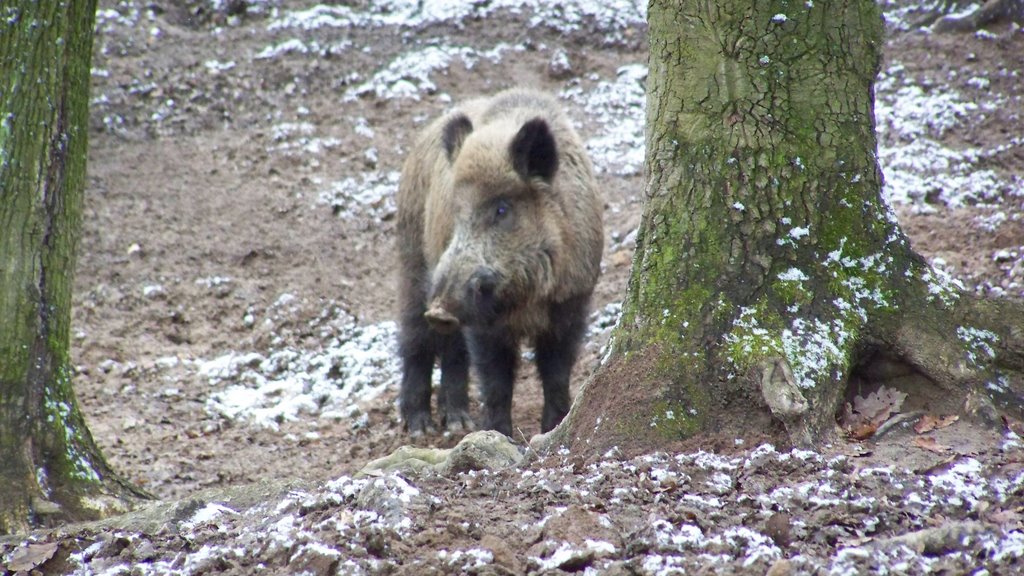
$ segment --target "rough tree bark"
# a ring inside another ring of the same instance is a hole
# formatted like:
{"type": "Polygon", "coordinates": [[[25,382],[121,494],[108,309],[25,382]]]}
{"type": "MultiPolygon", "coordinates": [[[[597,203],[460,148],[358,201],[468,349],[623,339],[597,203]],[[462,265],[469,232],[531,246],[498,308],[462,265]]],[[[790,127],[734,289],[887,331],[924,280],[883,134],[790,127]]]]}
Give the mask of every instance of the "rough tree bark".
{"type": "Polygon", "coordinates": [[[118,511],[143,493],[114,475],[95,445],[81,415],[72,390],[69,339],[72,274],[80,221],[86,168],[88,94],[95,1],[20,0],[4,3],[0,15],[0,230],[0,488],[0,535],[58,521],[94,518],[118,511]]]}
{"type": "Polygon", "coordinates": [[[650,66],[648,81],[646,199],[623,313],[604,360],[551,440],[582,450],[659,448],[696,436],[747,437],[766,431],[806,446],[832,435],[850,383],[868,387],[884,380],[901,382],[923,394],[969,402],[973,412],[992,418],[995,409],[986,389],[1012,396],[1020,387],[1022,306],[1014,301],[977,301],[934,272],[911,248],[881,196],[882,176],[876,160],[873,84],[881,59],[883,22],[874,1],[820,2],[756,1],[689,2],[653,0],[649,6],[650,66]]]}

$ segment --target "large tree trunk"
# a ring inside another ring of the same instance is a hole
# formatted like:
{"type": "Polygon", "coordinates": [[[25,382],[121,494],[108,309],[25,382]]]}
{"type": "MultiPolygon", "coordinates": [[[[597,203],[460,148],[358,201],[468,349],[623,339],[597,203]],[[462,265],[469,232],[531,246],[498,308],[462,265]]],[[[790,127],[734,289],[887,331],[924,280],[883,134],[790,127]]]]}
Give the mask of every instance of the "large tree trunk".
{"type": "MultiPolygon", "coordinates": [[[[875,2],[688,2],[653,0],[649,8],[650,70],[648,79],[646,201],[622,318],[611,339],[609,353],[552,439],[582,449],[662,447],[707,431],[726,439],[773,432],[805,445],[832,435],[848,383],[868,386],[893,377],[926,393],[955,391],[959,401],[985,383],[1019,386],[1020,348],[1013,321],[1023,318],[1016,303],[977,303],[937,276],[912,250],[881,195],[882,176],[876,160],[873,83],[879,66],[884,25],[875,2]]],[[[984,396],[972,405],[991,415],[992,404],[984,396]]]]}
{"type": "Polygon", "coordinates": [[[88,432],[72,392],[69,330],[73,265],[80,223],[87,151],[88,94],[95,1],[22,0],[4,4],[0,37],[0,267],[0,535],[60,520],[94,518],[124,509],[128,499],[141,493],[112,474],[88,432]]]}

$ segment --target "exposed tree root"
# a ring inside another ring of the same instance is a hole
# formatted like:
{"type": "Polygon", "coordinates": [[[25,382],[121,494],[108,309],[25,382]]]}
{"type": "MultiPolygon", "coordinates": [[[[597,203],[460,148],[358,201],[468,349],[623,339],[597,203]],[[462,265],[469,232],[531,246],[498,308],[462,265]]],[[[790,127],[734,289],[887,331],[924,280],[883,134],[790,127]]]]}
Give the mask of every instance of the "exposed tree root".
{"type": "MultiPolygon", "coordinates": [[[[762,363],[752,376],[753,384],[758,384],[763,400],[775,418],[784,424],[791,443],[800,446],[811,445],[827,436],[844,401],[884,386],[906,392],[911,398],[904,410],[920,414],[922,409],[959,414],[989,426],[999,426],[1001,413],[1009,412],[1017,419],[1024,417],[1024,329],[1018,323],[1024,316],[1024,302],[1005,299],[978,299],[962,295],[951,307],[936,302],[904,312],[893,322],[883,324],[850,349],[856,351],[846,381],[841,387],[846,393],[836,396],[813,393],[798,386],[788,363],[782,358],[762,363]]],[[[833,386],[822,381],[818,387],[824,391],[833,386]]]]}
{"type": "Polygon", "coordinates": [[[898,354],[918,372],[942,388],[961,395],[964,414],[993,426],[998,422],[998,410],[1019,411],[1024,403],[1024,333],[1019,324],[1024,315],[1024,302],[1007,299],[981,299],[962,295],[956,306],[951,310],[932,309],[904,315],[894,346],[898,354]]]}

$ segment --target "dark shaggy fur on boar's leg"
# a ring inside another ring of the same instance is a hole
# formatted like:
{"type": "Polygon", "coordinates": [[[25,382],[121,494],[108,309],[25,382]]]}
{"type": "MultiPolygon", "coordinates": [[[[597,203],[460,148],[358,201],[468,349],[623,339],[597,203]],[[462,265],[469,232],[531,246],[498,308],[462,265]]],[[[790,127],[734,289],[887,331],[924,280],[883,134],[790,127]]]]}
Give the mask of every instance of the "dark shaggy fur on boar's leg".
{"type": "Polygon", "coordinates": [[[577,297],[561,303],[555,303],[550,306],[551,329],[537,336],[534,343],[536,364],[542,383],[545,401],[541,421],[541,432],[548,432],[560,423],[570,408],[569,384],[572,370],[578,355],[580,344],[586,330],[590,295],[577,297]]]}
{"type": "Polygon", "coordinates": [[[414,436],[433,431],[434,427],[431,416],[430,402],[431,394],[431,378],[436,354],[435,345],[436,341],[421,313],[412,310],[404,314],[401,328],[399,345],[403,366],[400,400],[400,408],[405,429],[414,436]]]}
{"type": "Polygon", "coordinates": [[[441,362],[441,383],[438,404],[442,425],[451,430],[471,430],[473,426],[469,415],[468,386],[469,358],[464,336],[459,332],[449,335],[441,335],[430,329],[421,314],[411,313],[403,321],[400,338],[400,352],[403,363],[403,373],[400,398],[401,412],[405,429],[415,436],[435,431],[431,415],[432,376],[435,360],[440,354],[441,362]]]}
{"type": "Polygon", "coordinates": [[[459,331],[449,336],[445,336],[441,352],[441,384],[438,403],[442,425],[451,431],[470,430],[474,427],[469,414],[468,385],[469,359],[465,339],[459,331]]]}
{"type": "Polygon", "coordinates": [[[467,335],[471,359],[480,380],[484,409],[482,429],[498,431],[508,436],[512,436],[511,412],[515,372],[518,364],[519,352],[518,342],[507,333],[500,331],[470,330],[467,335]]]}

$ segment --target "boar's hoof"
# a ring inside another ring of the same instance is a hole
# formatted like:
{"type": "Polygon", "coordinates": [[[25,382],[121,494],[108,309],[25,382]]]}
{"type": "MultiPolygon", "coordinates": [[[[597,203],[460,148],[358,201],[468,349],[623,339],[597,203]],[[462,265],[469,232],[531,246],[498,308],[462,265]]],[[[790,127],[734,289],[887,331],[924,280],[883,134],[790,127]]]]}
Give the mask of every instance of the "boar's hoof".
{"type": "Polygon", "coordinates": [[[425,311],[424,316],[431,328],[440,333],[447,334],[455,332],[459,327],[459,322],[456,317],[442,307],[436,305],[425,311]]]}
{"type": "Polygon", "coordinates": [[[469,432],[475,429],[473,422],[467,410],[461,409],[456,410],[451,410],[445,413],[442,417],[442,424],[448,431],[456,433],[465,431],[469,432]]]}
{"type": "Polygon", "coordinates": [[[431,419],[429,412],[421,412],[406,418],[405,427],[409,434],[414,438],[423,436],[425,434],[434,432],[434,425],[431,419]]]}

